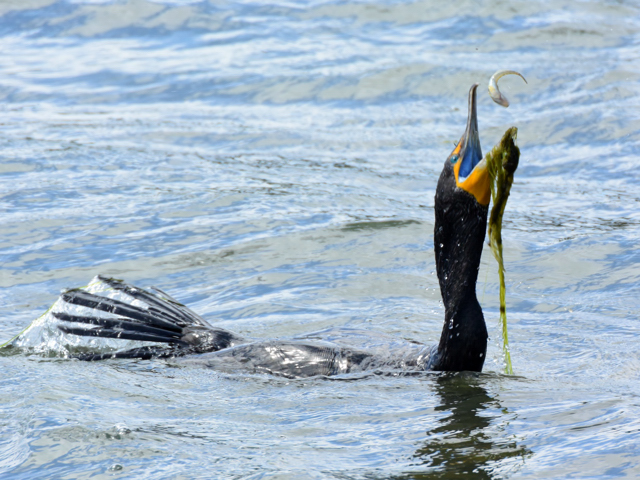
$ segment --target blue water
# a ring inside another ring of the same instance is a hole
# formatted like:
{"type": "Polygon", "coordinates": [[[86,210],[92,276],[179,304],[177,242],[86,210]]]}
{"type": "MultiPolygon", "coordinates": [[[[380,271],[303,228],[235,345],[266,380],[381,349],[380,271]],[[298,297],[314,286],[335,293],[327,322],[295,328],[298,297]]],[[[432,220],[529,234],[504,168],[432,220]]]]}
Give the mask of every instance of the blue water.
{"type": "Polygon", "coordinates": [[[234,375],[162,361],[75,362],[59,356],[10,351],[0,355],[0,477],[15,479],[66,478],[384,479],[389,478],[637,478],[640,474],[640,255],[636,246],[640,233],[638,158],[640,154],[640,7],[625,2],[331,2],[206,2],[33,0],[0,3],[0,343],[17,335],[53,303],[63,288],[85,285],[99,272],[145,287],[159,286],[213,323],[243,335],[261,338],[287,337],[330,327],[354,327],[433,344],[439,337],[443,316],[433,257],[433,194],[442,164],[465,128],[468,88],[481,83],[478,112],[481,140],[485,153],[511,124],[518,127],[522,155],[503,227],[511,351],[515,376],[504,375],[498,314],[498,267],[485,248],[477,289],[491,337],[484,374],[290,380],[258,375],[234,375]],[[490,75],[501,69],[518,70],[528,80],[505,76],[499,85],[512,104],[507,110],[494,104],[485,91],[490,75]]]}

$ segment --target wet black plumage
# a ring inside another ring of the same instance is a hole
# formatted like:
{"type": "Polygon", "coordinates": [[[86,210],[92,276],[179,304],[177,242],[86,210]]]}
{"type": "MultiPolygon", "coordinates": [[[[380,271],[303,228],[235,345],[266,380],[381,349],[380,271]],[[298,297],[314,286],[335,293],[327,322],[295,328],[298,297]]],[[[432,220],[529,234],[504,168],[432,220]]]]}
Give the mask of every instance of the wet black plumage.
{"type": "Polygon", "coordinates": [[[436,189],[434,243],[436,266],[445,312],[445,322],[436,357],[432,366],[434,370],[455,371],[467,370],[474,371],[481,371],[484,363],[488,336],[482,310],[476,296],[476,282],[485,236],[488,211],[488,207],[479,204],[472,195],[456,187],[451,163],[446,161],[436,189]]]}
{"type": "Polygon", "coordinates": [[[475,293],[478,271],[486,230],[488,206],[477,200],[485,197],[484,184],[468,187],[464,179],[458,177],[460,170],[482,180],[484,171],[478,163],[482,157],[477,129],[476,102],[476,85],[469,91],[469,113],[466,130],[459,144],[446,161],[438,182],[435,197],[435,226],[434,233],[436,268],[445,309],[445,321],[439,344],[431,347],[411,342],[391,341],[388,345],[369,348],[352,347],[342,338],[338,341],[318,334],[282,341],[254,341],[213,326],[163,292],[153,293],[113,279],[102,278],[110,287],[146,304],[149,308],[141,308],[124,302],[76,289],[65,292],[62,296],[63,302],[110,314],[78,315],[57,312],[53,315],[62,322],[58,328],[67,334],[146,341],[158,344],[112,353],[76,355],[81,360],[100,360],[110,358],[181,358],[188,363],[197,363],[219,368],[239,368],[294,377],[392,369],[404,371],[434,370],[447,371],[482,371],[487,345],[487,331],[482,311],[475,293]]]}

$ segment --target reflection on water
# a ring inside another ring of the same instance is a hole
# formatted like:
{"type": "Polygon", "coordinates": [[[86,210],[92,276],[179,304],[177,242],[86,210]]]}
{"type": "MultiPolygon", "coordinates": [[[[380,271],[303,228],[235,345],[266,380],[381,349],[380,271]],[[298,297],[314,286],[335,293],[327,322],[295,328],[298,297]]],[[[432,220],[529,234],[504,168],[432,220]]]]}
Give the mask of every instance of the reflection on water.
{"type": "Polygon", "coordinates": [[[400,478],[419,480],[424,480],[433,478],[486,480],[504,477],[505,473],[512,473],[525,463],[526,458],[532,454],[528,448],[513,438],[504,438],[505,433],[501,426],[516,416],[501,406],[499,400],[491,396],[484,387],[487,376],[467,374],[448,374],[439,376],[435,385],[437,394],[440,398],[440,404],[433,410],[449,414],[438,420],[439,426],[428,432],[423,446],[416,451],[415,458],[420,460],[426,471],[410,473],[400,478]]]}

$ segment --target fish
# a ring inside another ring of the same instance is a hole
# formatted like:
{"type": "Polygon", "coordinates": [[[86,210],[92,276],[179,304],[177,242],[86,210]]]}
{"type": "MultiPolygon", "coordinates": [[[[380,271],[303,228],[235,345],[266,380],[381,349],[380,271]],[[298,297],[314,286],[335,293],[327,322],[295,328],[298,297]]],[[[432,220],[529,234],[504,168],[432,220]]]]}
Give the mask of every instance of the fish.
{"type": "Polygon", "coordinates": [[[497,71],[499,72],[494,73],[490,79],[488,89],[490,95],[494,102],[506,108],[511,104],[506,97],[500,92],[498,85],[498,80],[502,77],[506,75],[515,75],[519,76],[528,84],[525,78],[519,73],[515,71],[509,70],[497,71]]]}

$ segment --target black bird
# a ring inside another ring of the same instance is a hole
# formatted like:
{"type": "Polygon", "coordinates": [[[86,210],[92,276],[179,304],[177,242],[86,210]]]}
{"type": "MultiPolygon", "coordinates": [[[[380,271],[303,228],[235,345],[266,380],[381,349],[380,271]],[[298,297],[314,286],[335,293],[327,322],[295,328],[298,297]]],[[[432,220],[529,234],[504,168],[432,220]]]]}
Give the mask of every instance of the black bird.
{"type": "Polygon", "coordinates": [[[238,369],[255,372],[266,372],[291,377],[330,375],[363,371],[481,371],[484,363],[488,336],[484,319],[475,291],[480,260],[485,236],[490,195],[489,178],[482,156],[477,128],[476,97],[476,84],[469,91],[467,127],[461,139],[446,161],[438,182],[435,197],[435,229],[434,233],[436,268],[445,309],[445,321],[439,344],[431,346],[354,331],[327,331],[287,340],[264,341],[248,339],[214,326],[163,292],[154,293],[113,279],[100,278],[114,289],[146,304],[145,308],[77,289],[64,292],[61,298],[66,303],[82,307],[89,315],[74,315],[62,312],[52,312],[59,322],[58,328],[67,334],[146,341],[153,344],[114,353],[82,354],[74,356],[82,360],[99,360],[111,358],[173,358],[182,363],[195,363],[222,369],[238,369]]]}

